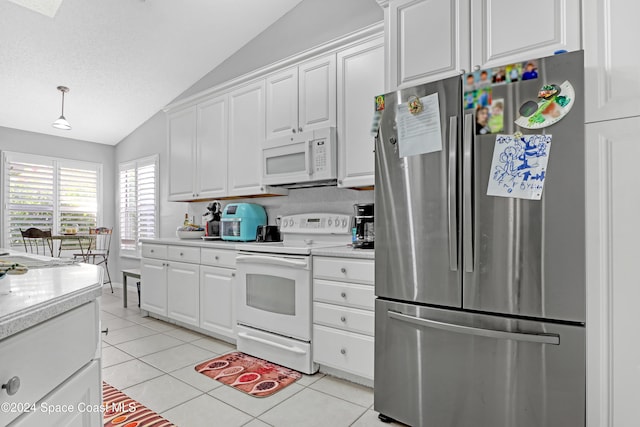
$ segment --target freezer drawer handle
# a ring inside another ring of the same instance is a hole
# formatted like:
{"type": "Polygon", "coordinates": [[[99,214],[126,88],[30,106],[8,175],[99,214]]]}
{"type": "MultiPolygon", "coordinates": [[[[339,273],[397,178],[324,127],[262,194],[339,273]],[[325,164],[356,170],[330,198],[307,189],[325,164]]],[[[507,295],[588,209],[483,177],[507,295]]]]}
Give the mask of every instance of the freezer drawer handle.
{"type": "Polygon", "coordinates": [[[555,334],[534,334],[502,331],[465,326],[424,319],[387,310],[387,313],[389,318],[410,323],[421,326],[452,332],[480,336],[499,339],[506,339],[511,340],[545,344],[559,345],[560,341],[559,335],[555,334]]]}
{"type": "Polygon", "coordinates": [[[274,347],[291,352],[298,354],[306,354],[305,350],[301,349],[297,347],[292,347],[281,344],[257,337],[252,336],[244,332],[238,332],[238,336],[245,339],[250,340],[274,347]]]}

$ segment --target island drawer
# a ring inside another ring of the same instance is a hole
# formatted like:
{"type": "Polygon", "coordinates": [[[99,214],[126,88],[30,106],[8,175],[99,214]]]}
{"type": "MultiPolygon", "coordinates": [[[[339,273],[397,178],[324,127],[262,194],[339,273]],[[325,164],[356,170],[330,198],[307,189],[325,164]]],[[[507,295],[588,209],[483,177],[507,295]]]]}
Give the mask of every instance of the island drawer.
{"type": "Polygon", "coordinates": [[[369,379],[373,379],[374,375],[374,338],[369,336],[361,335],[326,327],[319,325],[314,325],[313,330],[313,338],[314,346],[313,353],[315,362],[327,366],[347,372],[369,379]]]}
{"type": "Polygon", "coordinates": [[[142,243],[142,257],[148,258],[163,259],[167,259],[167,245],[162,245],[142,243]]]}
{"type": "MultiPolygon", "coordinates": [[[[26,330],[0,341],[0,382],[5,384],[13,377],[19,378],[19,386],[15,394],[9,396],[5,389],[0,394],[0,403],[36,403],[90,361],[96,353],[99,338],[98,323],[99,314],[96,301],[93,301],[26,330]]],[[[0,411],[0,425],[6,425],[21,414],[9,411],[0,411]]]]}
{"type": "Polygon", "coordinates": [[[351,259],[345,258],[323,257],[319,256],[314,258],[313,263],[314,277],[324,279],[363,283],[373,284],[375,275],[374,260],[351,259]]]}
{"type": "Polygon", "coordinates": [[[316,302],[313,305],[313,318],[314,323],[321,324],[325,326],[334,327],[352,332],[365,334],[370,336],[374,336],[375,325],[374,312],[361,310],[316,302]]]}
{"type": "Polygon", "coordinates": [[[369,285],[354,284],[342,282],[330,281],[315,278],[314,283],[313,294],[314,301],[318,301],[369,310],[374,310],[375,294],[373,286],[369,285]]]}
{"type": "Polygon", "coordinates": [[[200,264],[200,247],[178,246],[168,246],[167,253],[167,259],[172,261],[176,261],[189,263],[193,263],[200,264]]]}
{"type": "Polygon", "coordinates": [[[234,250],[217,249],[209,248],[201,248],[201,264],[212,266],[221,267],[232,268],[236,268],[236,251],[234,250]]]}

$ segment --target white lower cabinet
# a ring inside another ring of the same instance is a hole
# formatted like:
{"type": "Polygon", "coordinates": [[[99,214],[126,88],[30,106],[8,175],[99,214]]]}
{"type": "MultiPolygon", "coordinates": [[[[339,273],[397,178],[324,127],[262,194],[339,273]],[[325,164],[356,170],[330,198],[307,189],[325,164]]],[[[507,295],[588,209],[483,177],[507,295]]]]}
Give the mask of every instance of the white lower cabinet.
{"type": "Polygon", "coordinates": [[[0,425],[23,426],[77,426],[90,427],[102,424],[99,409],[101,399],[100,362],[95,357],[100,344],[99,329],[99,310],[97,301],[92,301],[17,334],[0,341],[0,377],[3,383],[15,377],[20,381],[17,391],[11,396],[2,389],[0,395],[0,404],[17,408],[25,404],[33,405],[32,410],[21,414],[12,410],[0,411],[0,425]],[[66,406],[66,412],[55,411],[46,413],[41,409],[58,404],[66,406]],[[86,407],[95,407],[98,415],[85,412],[86,407]]]}
{"type": "Polygon", "coordinates": [[[224,268],[205,266],[200,266],[200,309],[201,313],[199,326],[203,329],[223,335],[231,338],[235,337],[236,322],[235,315],[235,288],[234,284],[235,274],[235,270],[224,268]]]}
{"type": "Polygon", "coordinates": [[[226,249],[204,248],[193,246],[168,245],[144,243],[142,248],[141,273],[141,309],[179,322],[186,327],[190,326],[214,333],[215,335],[235,341],[235,250],[226,249]]]}
{"type": "Polygon", "coordinates": [[[313,263],[314,267],[313,328],[313,358],[316,363],[370,380],[374,378],[374,333],[375,327],[374,304],[374,260],[368,260],[315,256],[313,263]]]}
{"type": "Polygon", "coordinates": [[[169,261],[167,267],[167,314],[169,318],[194,326],[199,326],[199,298],[200,286],[199,273],[200,265],[169,261]]]}

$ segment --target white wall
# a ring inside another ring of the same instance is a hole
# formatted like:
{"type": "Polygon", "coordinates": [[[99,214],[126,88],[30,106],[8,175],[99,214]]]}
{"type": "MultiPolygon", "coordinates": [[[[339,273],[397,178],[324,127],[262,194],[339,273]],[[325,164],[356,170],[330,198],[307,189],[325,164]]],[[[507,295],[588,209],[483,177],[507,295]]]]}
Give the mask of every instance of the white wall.
{"type": "Polygon", "coordinates": [[[103,197],[102,220],[99,226],[115,226],[117,205],[115,197],[115,187],[116,178],[114,173],[115,147],[101,144],[19,130],[0,126],[0,150],[32,154],[84,161],[88,161],[102,164],[103,182],[103,197]]]}
{"type": "MultiPolygon", "coordinates": [[[[182,99],[234,78],[375,23],[382,21],[384,13],[374,0],[305,0],[296,7],[182,94],[176,99],[182,99]]],[[[182,223],[186,212],[199,218],[205,210],[206,203],[185,203],[167,202],[168,190],[166,121],[164,113],[159,112],[116,146],[115,169],[122,162],[159,153],[160,163],[160,195],[159,205],[160,237],[174,237],[176,227],[182,223]]],[[[373,191],[344,190],[331,187],[306,190],[293,190],[288,197],[250,199],[246,201],[265,205],[272,224],[276,214],[283,214],[316,211],[326,211],[349,214],[353,212],[352,203],[373,202],[373,191]]],[[[116,238],[111,272],[127,268],[139,268],[139,261],[132,259],[119,257],[119,250],[116,238]]]]}

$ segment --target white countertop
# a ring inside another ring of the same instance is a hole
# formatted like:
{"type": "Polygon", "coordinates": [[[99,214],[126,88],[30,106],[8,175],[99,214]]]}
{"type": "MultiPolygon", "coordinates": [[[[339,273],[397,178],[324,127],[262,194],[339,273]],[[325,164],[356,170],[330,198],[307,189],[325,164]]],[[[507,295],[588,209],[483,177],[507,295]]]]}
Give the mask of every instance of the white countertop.
{"type": "Polygon", "coordinates": [[[218,240],[213,240],[191,239],[167,238],[157,238],[155,239],[140,239],[141,243],[154,244],[162,244],[186,246],[190,246],[206,248],[226,249],[235,250],[236,245],[239,243],[244,243],[246,242],[241,242],[218,240]]]}
{"type": "Polygon", "coordinates": [[[316,248],[312,249],[312,255],[319,256],[324,256],[356,258],[361,259],[368,259],[375,260],[375,254],[374,249],[354,249],[350,244],[345,246],[338,247],[316,248]]]}
{"type": "MultiPolygon", "coordinates": [[[[95,299],[102,294],[102,276],[104,271],[102,267],[88,264],[77,264],[73,265],[30,269],[26,274],[18,275],[7,275],[0,280],[0,340],[51,318],[95,299]]],[[[27,256],[44,260],[51,258],[34,256],[20,252],[0,250],[4,252],[9,252],[13,255],[27,256]]]]}

